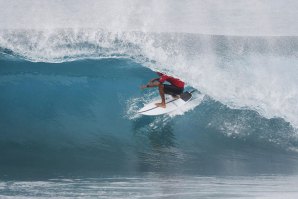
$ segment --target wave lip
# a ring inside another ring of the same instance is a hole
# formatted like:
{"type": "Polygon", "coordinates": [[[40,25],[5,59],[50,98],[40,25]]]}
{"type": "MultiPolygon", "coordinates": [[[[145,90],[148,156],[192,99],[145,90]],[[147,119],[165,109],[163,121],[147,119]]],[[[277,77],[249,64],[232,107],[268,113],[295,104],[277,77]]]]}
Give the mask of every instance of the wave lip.
{"type": "Polygon", "coordinates": [[[19,31],[11,30],[1,31],[0,36],[0,46],[2,49],[2,53],[8,53],[33,62],[46,62],[55,63],[71,61],[89,58],[100,58],[125,57],[125,49],[122,49],[122,44],[118,42],[117,35],[108,32],[89,30],[58,29],[57,29],[53,30],[40,31],[36,30],[17,30],[19,31]]]}

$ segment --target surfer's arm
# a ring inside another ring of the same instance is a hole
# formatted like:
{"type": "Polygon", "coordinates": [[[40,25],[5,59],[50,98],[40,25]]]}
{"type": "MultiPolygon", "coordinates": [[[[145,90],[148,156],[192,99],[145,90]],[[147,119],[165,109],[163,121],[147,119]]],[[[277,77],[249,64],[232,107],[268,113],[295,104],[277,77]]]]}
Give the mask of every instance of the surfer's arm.
{"type": "Polygon", "coordinates": [[[151,82],[148,83],[152,82],[157,81],[161,78],[155,78],[149,81],[151,82]]]}
{"type": "Polygon", "coordinates": [[[160,78],[155,78],[150,80],[147,85],[145,85],[141,86],[141,89],[143,89],[151,87],[157,87],[163,82],[160,82],[161,78],[159,77],[160,78]]]}
{"type": "Polygon", "coordinates": [[[159,81],[155,81],[151,82],[151,81],[146,85],[141,86],[141,90],[142,89],[153,87],[156,87],[160,85],[161,83],[159,81]]]}

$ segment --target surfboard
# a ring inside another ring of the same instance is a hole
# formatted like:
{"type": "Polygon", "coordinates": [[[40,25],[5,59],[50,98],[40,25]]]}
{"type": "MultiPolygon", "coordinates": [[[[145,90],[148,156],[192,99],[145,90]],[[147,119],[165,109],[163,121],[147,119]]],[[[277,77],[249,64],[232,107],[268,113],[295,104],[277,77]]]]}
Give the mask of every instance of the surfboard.
{"type": "Polygon", "coordinates": [[[176,99],[174,98],[170,98],[166,99],[166,108],[158,107],[154,104],[162,102],[161,101],[160,99],[149,103],[145,105],[144,106],[144,107],[139,110],[138,113],[144,115],[153,116],[165,114],[169,113],[176,110],[191,100],[192,96],[191,92],[185,92],[180,95],[180,98],[176,99]]]}

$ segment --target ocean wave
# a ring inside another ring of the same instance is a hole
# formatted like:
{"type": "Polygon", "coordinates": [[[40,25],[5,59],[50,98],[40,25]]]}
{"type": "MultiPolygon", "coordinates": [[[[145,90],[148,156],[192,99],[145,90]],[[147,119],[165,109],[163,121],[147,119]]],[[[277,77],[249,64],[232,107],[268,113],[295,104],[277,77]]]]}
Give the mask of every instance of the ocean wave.
{"type": "Polygon", "coordinates": [[[205,35],[177,33],[153,33],[131,32],[108,32],[103,30],[83,29],[55,29],[51,30],[1,30],[0,35],[0,48],[2,54],[14,56],[34,62],[48,62],[52,63],[73,61],[85,59],[124,58],[130,59],[154,70],[166,72],[185,80],[190,85],[198,89],[209,96],[233,108],[241,108],[255,110],[267,118],[280,117],[290,122],[294,127],[298,127],[297,114],[298,116],[297,64],[298,41],[297,37],[240,37],[205,35]]]}
{"type": "MultiPolygon", "coordinates": [[[[258,173],[277,173],[297,170],[297,152],[298,144],[297,133],[290,124],[282,119],[266,119],[256,112],[250,110],[232,109],[207,95],[196,93],[195,99],[179,112],[168,115],[153,117],[135,117],[135,111],[141,108],[143,104],[159,96],[155,89],[140,91],[139,86],[155,75],[151,70],[128,59],[105,59],[103,60],[88,60],[62,63],[58,64],[6,61],[0,61],[1,67],[0,87],[2,92],[0,96],[0,106],[1,114],[0,123],[1,129],[0,140],[1,170],[0,175],[13,176],[20,178],[28,176],[40,177],[57,176],[65,176],[69,174],[80,174],[89,176],[111,174],[116,175],[121,174],[151,172],[209,174],[234,174],[238,172],[242,174],[258,173]],[[280,166],[281,161],[284,165],[280,166]]],[[[186,90],[193,89],[186,86],[186,90]]]]}

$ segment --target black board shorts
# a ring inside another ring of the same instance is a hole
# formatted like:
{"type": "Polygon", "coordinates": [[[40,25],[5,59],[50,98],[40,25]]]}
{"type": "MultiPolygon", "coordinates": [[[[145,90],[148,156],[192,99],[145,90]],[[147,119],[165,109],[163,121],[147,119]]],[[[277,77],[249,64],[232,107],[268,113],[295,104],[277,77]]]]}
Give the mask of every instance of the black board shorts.
{"type": "Polygon", "coordinates": [[[173,85],[163,84],[164,86],[164,90],[165,94],[173,95],[174,96],[182,94],[182,93],[184,89],[185,88],[180,88],[173,85]]]}

